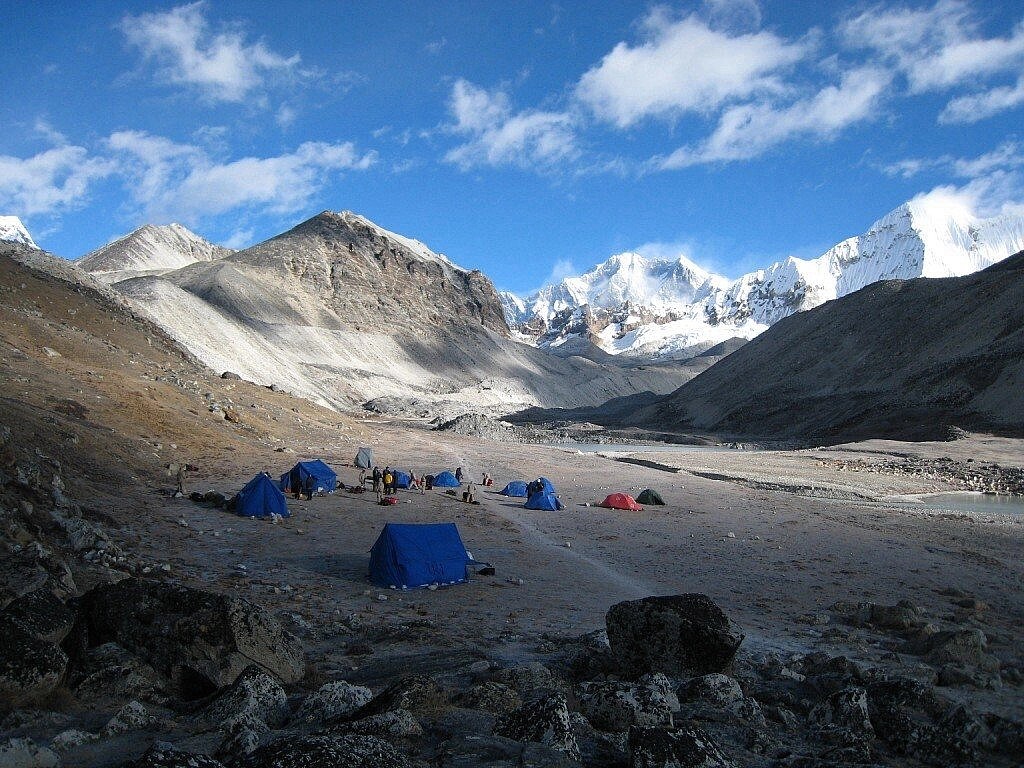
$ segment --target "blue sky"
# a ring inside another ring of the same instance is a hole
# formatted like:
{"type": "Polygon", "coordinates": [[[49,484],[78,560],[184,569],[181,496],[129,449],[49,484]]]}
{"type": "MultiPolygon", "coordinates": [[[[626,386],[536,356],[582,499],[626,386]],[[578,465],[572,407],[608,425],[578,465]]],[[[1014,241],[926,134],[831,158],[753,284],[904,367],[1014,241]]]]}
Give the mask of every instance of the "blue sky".
{"type": "Polygon", "coordinates": [[[919,194],[955,195],[981,216],[1024,210],[1024,142],[1018,127],[1024,114],[1024,12],[1016,2],[810,3],[710,0],[688,3],[286,2],[119,3],[0,0],[2,96],[0,100],[0,213],[20,215],[42,248],[75,258],[144,223],[180,222],[209,239],[238,248],[270,237],[325,209],[355,211],[400,234],[418,238],[463,266],[484,270],[499,287],[524,292],[568,271],[580,271],[623,249],[686,256],[729,277],[787,255],[813,256],[919,194]]]}

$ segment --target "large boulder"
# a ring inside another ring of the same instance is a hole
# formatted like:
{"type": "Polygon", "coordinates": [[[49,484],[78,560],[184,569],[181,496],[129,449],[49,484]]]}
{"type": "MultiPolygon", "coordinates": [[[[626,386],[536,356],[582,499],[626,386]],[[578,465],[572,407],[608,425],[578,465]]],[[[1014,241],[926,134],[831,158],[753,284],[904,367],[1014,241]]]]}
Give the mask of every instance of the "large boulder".
{"type": "Polygon", "coordinates": [[[566,696],[557,692],[536,700],[528,702],[518,709],[499,718],[495,725],[494,731],[495,735],[523,742],[535,742],[563,752],[572,759],[580,759],[579,747],[573,729],[566,696]]]}
{"type": "Polygon", "coordinates": [[[0,616],[0,697],[11,707],[34,703],[51,692],[62,683],[69,661],[67,655],[54,644],[38,638],[21,622],[6,616],[0,616]]]}
{"type": "Polygon", "coordinates": [[[281,725],[289,714],[287,695],[277,679],[260,668],[254,665],[245,669],[232,685],[218,696],[207,708],[203,714],[205,720],[213,724],[220,724],[223,730],[229,728],[234,721],[255,721],[273,728],[281,725]]]}
{"type": "Polygon", "coordinates": [[[701,729],[693,726],[674,728],[665,728],[634,726],[629,729],[630,768],[733,768],[733,764],[723,754],[709,735],[701,729]]]}
{"type": "Polygon", "coordinates": [[[241,768],[324,768],[328,766],[342,766],[346,768],[410,768],[411,762],[388,743],[372,736],[350,735],[339,736],[321,735],[288,737],[274,741],[257,749],[236,763],[241,768]]]}
{"type": "Polygon", "coordinates": [[[604,731],[626,731],[632,725],[653,726],[671,724],[672,713],[679,711],[679,702],[670,680],[660,673],[645,677],[636,683],[624,681],[590,682],[579,684],[577,691],[577,700],[581,712],[594,727],[604,731]]]}
{"type": "Polygon", "coordinates": [[[662,672],[671,676],[692,676],[724,671],[728,667],[744,637],[741,631],[710,598],[701,594],[684,594],[671,596],[654,596],[615,604],[607,611],[606,622],[609,642],[613,658],[625,675],[634,677],[653,672],[662,672]]]}
{"type": "Polygon", "coordinates": [[[57,768],[60,764],[59,756],[51,750],[37,745],[30,739],[22,738],[12,738],[0,743],[0,766],[7,768],[57,768]]]}
{"type": "Polygon", "coordinates": [[[170,679],[178,694],[186,699],[199,698],[232,684],[246,667],[254,664],[275,675],[285,683],[294,683],[303,677],[306,662],[298,639],[283,630],[279,622],[263,608],[238,598],[167,583],[132,578],[94,588],[81,598],[79,627],[83,634],[79,641],[90,647],[113,641],[146,661],[170,679]]]}
{"type": "Polygon", "coordinates": [[[52,643],[59,644],[72,628],[76,614],[58,599],[50,589],[42,588],[26,594],[16,599],[7,606],[5,612],[8,616],[17,620],[27,629],[40,639],[52,643]]]}
{"type": "Polygon", "coordinates": [[[131,764],[131,768],[224,768],[223,764],[212,757],[180,750],[168,744],[156,743],[137,760],[131,764]]]}
{"type": "Polygon", "coordinates": [[[298,722],[319,723],[342,719],[369,703],[373,697],[372,690],[340,680],[327,683],[311,694],[304,700],[296,716],[298,722]]]}

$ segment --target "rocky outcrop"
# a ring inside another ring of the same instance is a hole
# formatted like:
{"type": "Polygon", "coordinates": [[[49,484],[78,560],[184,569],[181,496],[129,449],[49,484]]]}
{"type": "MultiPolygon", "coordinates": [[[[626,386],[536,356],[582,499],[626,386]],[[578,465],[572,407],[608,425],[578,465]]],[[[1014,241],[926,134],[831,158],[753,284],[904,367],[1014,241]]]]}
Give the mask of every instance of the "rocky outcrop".
{"type": "Polygon", "coordinates": [[[36,636],[21,622],[6,616],[0,616],[0,697],[10,705],[18,706],[36,702],[52,692],[62,683],[68,664],[68,656],[54,644],[36,636]]]}
{"type": "Polygon", "coordinates": [[[635,676],[653,672],[662,672],[669,675],[690,676],[722,671],[730,664],[744,636],[739,629],[709,597],[699,594],[685,594],[676,596],[651,597],[619,603],[610,608],[605,619],[612,656],[625,674],[635,676]]]}
{"type": "Polygon", "coordinates": [[[199,698],[232,684],[247,666],[255,664],[287,683],[298,681],[304,675],[304,655],[298,640],[283,630],[279,622],[264,609],[240,599],[186,587],[132,578],[113,584],[100,585],[85,595],[80,602],[79,643],[87,647],[113,641],[145,661],[170,679],[177,693],[184,698],[199,698]]]}
{"type": "Polygon", "coordinates": [[[513,712],[499,718],[495,725],[494,731],[495,735],[523,742],[535,742],[561,751],[571,758],[579,759],[579,747],[573,730],[567,701],[565,695],[555,693],[527,703],[513,712]]]}
{"type": "Polygon", "coordinates": [[[333,681],[322,686],[304,700],[296,716],[296,721],[310,723],[321,723],[333,720],[342,720],[371,701],[373,697],[371,690],[363,686],[353,685],[345,681],[333,681]]]}
{"type": "Polygon", "coordinates": [[[235,764],[242,768],[323,768],[327,766],[344,766],[348,768],[411,768],[411,762],[387,742],[371,736],[352,735],[336,736],[292,736],[277,740],[257,749],[235,764]]]}
{"type": "Polygon", "coordinates": [[[608,681],[583,683],[577,688],[577,699],[580,711],[592,725],[601,730],[616,731],[626,731],[632,726],[661,726],[671,723],[673,713],[679,710],[679,701],[673,689],[673,683],[663,675],[659,673],[642,678],[636,683],[608,681]]]}
{"type": "Polygon", "coordinates": [[[733,768],[733,764],[725,756],[707,733],[699,728],[691,726],[667,729],[663,728],[633,726],[629,731],[630,768],[733,768]]]}

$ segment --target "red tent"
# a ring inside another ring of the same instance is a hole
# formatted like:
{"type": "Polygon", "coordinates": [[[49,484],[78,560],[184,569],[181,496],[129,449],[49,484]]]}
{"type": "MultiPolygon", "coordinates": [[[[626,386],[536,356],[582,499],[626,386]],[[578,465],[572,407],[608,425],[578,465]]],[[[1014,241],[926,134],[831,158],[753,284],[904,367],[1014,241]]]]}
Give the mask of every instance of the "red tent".
{"type": "Polygon", "coordinates": [[[599,505],[606,508],[635,511],[643,511],[643,507],[638,504],[631,495],[620,493],[615,493],[607,496],[605,500],[599,505]]]}

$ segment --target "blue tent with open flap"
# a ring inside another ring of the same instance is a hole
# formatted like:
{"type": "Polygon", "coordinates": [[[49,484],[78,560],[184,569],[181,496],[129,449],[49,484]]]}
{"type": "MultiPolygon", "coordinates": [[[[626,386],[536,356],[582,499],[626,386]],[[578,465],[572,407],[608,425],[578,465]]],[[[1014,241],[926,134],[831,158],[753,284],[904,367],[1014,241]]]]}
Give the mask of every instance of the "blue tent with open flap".
{"type": "Polygon", "coordinates": [[[280,483],[281,490],[286,493],[304,491],[306,487],[306,479],[312,477],[314,492],[333,493],[336,488],[337,480],[337,475],[330,467],[320,460],[298,462],[293,468],[281,476],[280,483]]]}
{"type": "Polygon", "coordinates": [[[398,470],[392,470],[393,482],[396,489],[409,489],[411,482],[411,474],[398,470]]]}
{"type": "Polygon", "coordinates": [[[446,470],[434,476],[433,486],[438,487],[453,488],[458,487],[461,485],[454,475],[451,471],[446,470]]]}
{"type": "Polygon", "coordinates": [[[411,588],[460,583],[468,580],[468,566],[477,563],[469,556],[455,523],[417,524],[386,523],[370,552],[369,579],[380,587],[411,588]]]}
{"type": "Polygon", "coordinates": [[[510,481],[505,487],[505,488],[498,492],[501,495],[512,497],[518,497],[525,498],[528,496],[527,489],[527,483],[524,481],[510,481]]]}
{"type": "Polygon", "coordinates": [[[562,502],[552,493],[546,493],[542,491],[532,494],[524,505],[527,509],[555,511],[564,509],[562,502]]]}
{"type": "Polygon", "coordinates": [[[284,495],[271,478],[264,473],[260,473],[247,483],[237,495],[234,501],[234,510],[237,515],[254,518],[268,518],[275,514],[285,518],[290,516],[284,495]]]}

